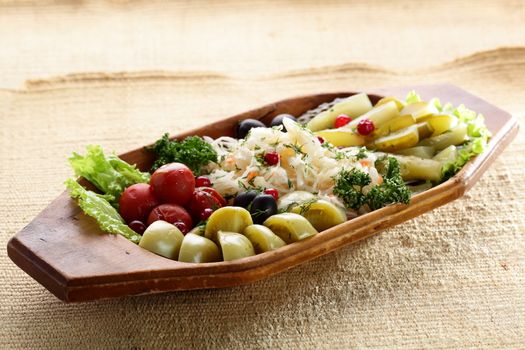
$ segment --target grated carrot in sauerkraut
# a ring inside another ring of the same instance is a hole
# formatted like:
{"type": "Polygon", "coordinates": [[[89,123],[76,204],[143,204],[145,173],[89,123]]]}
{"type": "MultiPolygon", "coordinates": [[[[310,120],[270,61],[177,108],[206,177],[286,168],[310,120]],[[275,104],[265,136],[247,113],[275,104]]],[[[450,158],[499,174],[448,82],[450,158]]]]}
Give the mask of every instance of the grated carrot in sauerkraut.
{"type": "MultiPolygon", "coordinates": [[[[355,168],[369,174],[372,181],[368,188],[381,183],[382,179],[374,165],[376,157],[372,152],[366,152],[364,157],[357,161],[356,156],[360,150],[357,146],[340,149],[322,144],[313,133],[290,119],[284,119],[283,124],[288,132],[283,132],[282,127],[264,128],[253,128],[245,139],[235,139],[231,137],[220,137],[216,139],[205,138],[217,152],[219,158],[218,163],[208,165],[209,176],[214,188],[224,196],[231,197],[250,188],[262,190],[268,188],[274,188],[278,190],[281,196],[290,192],[301,190],[310,192],[343,208],[344,206],[337,197],[333,195],[334,178],[341,170],[355,168]],[[270,166],[265,163],[264,155],[269,152],[276,152],[280,155],[278,164],[270,166]]],[[[362,189],[366,192],[367,188],[362,189]]]]}

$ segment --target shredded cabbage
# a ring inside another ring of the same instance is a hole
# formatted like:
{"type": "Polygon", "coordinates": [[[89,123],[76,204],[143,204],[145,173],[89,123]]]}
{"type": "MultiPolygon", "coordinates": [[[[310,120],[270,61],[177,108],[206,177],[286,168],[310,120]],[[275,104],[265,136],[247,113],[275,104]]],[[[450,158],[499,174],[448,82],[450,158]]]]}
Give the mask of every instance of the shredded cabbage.
{"type": "Polygon", "coordinates": [[[289,119],[285,119],[283,123],[287,131],[283,132],[282,127],[264,128],[253,128],[245,139],[238,140],[230,137],[220,137],[216,139],[206,138],[216,151],[218,155],[218,163],[209,165],[209,177],[213,184],[214,188],[226,197],[234,197],[237,193],[250,189],[263,190],[267,188],[276,188],[281,195],[294,191],[307,191],[312,193],[344,208],[342,203],[333,193],[336,175],[343,169],[351,169],[356,168],[370,175],[372,181],[371,186],[378,184],[383,180],[374,165],[376,158],[373,152],[364,152],[362,148],[354,147],[338,149],[326,143],[322,144],[308,129],[289,119]],[[264,156],[267,152],[277,152],[280,156],[278,165],[270,166],[265,163],[264,156]]]}

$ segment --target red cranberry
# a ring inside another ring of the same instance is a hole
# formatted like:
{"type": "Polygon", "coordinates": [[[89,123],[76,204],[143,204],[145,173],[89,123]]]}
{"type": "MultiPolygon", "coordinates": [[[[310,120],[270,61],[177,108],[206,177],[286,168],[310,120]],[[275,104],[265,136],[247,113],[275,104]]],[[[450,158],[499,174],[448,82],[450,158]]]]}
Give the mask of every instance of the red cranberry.
{"type": "Polygon", "coordinates": [[[363,119],[358,123],[357,128],[358,133],[365,136],[371,134],[375,129],[375,127],[372,121],[368,119],[363,119]]]}
{"type": "Polygon", "coordinates": [[[276,152],[269,152],[265,154],[264,159],[267,164],[271,166],[278,164],[279,160],[279,154],[276,152]]]}
{"type": "Polygon", "coordinates": [[[269,188],[262,191],[266,194],[268,194],[274,197],[276,201],[277,201],[279,197],[279,193],[277,189],[271,188],[269,188]]]}
{"type": "Polygon", "coordinates": [[[187,234],[185,233],[189,232],[189,228],[184,222],[180,221],[177,221],[172,224],[179,229],[183,234],[187,234]]]}
{"type": "Polygon", "coordinates": [[[352,120],[353,119],[344,114],[340,114],[336,119],[334,124],[335,128],[339,128],[351,122],[352,120]]]}
{"type": "Polygon", "coordinates": [[[210,179],[204,176],[197,176],[195,180],[195,187],[211,187],[212,183],[211,183],[210,179]]]}
{"type": "Polygon", "coordinates": [[[142,235],[146,229],[146,228],[145,224],[142,221],[136,220],[133,221],[128,224],[128,225],[132,230],[142,235]]]}
{"type": "Polygon", "coordinates": [[[200,214],[200,220],[203,221],[208,219],[214,211],[214,210],[210,208],[205,208],[200,214]]]}
{"type": "Polygon", "coordinates": [[[325,139],[323,137],[319,136],[317,136],[317,138],[322,145],[325,141],[325,139]]]}

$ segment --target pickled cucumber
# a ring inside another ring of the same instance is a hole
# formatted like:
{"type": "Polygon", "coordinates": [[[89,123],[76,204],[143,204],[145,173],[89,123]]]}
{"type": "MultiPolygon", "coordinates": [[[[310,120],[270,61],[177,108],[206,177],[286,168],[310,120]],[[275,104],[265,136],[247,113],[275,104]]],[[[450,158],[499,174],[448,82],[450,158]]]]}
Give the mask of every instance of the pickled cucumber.
{"type": "Polygon", "coordinates": [[[340,147],[361,146],[365,144],[365,138],[362,136],[349,129],[340,128],[336,129],[329,129],[315,132],[314,135],[322,137],[326,141],[330,142],[333,146],[340,147]]]}
{"type": "Polygon", "coordinates": [[[361,93],[349,97],[343,101],[336,104],[328,110],[320,113],[307,123],[307,128],[313,131],[316,131],[333,128],[334,127],[335,119],[341,114],[345,114],[353,118],[355,118],[367,112],[372,109],[372,105],[368,97],[365,93],[361,93]]]}
{"type": "Polygon", "coordinates": [[[433,147],[438,151],[442,150],[451,145],[459,145],[463,143],[468,139],[467,134],[467,124],[461,123],[449,132],[446,132],[440,135],[428,138],[423,140],[419,142],[418,146],[429,146],[433,147]]]}
{"type": "Polygon", "coordinates": [[[415,145],[419,142],[419,134],[417,125],[413,125],[406,128],[400,130],[396,132],[390,134],[386,136],[381,137],[375,140],[372,146],[381,151],[390,151],[390,152],[402,149],[411,147],[415,145]]]}
{"type": "Polygon", "coordinates": [[[375,107],[385,104],[389,102],[394,102],[396,105],[399,111],[403,109],[406,105],[407,104],[403,101],[402,101],[395,97],[389,96],[390,97],[385,97],[381,99],[376,103],[375,107]]]}
{"type": "Polygon", "coordinates": [[[433,130],[432,136],[436,136],[441,134],[447,131],[452,129],[457,126],[459,122],[458,118],[452,115],[444,114],[440,115],[433,115],[426,118],[423,120],[430,125],[433,130]]]}
{"type": "Polygon", "coordinates": [[[339,129],[355,129],[361,120],[367,119],[373,122],[374,126],[377,128],[384,124],[388,121],[397,117],[400,115],[395,102],[391,101],[382,105],[375,107],[369,111],[358,118],[354,119],[349,123],[341,128],[339,129]]]}
{"type": "Polygon", "coordinates": [[[428,159],[432,158],[435,154],[435,150],[433,147],[429,146],[416,146],[410,148],[402,149],[395,152],[398,154],[408,156],[415,156],[421,158],[428,159]]]}

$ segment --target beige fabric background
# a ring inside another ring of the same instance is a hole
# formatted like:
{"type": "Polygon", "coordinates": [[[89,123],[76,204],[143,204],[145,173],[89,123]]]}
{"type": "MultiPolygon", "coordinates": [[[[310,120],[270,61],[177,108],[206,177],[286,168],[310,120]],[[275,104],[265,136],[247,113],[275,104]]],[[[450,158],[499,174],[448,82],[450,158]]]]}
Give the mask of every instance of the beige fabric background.
{"type": "MultiPolygon", "coordinates": [[[[153,141],[165,131],[177,132],[279,99],[301,94],[392,85],[443,82],[454,83],[511,112],[525,124],[525,8],[522,1],[392,1],[318,2],[305,0],[292,2],[235,1],[197,2],[60,2],[0,1],[0,239],[1,246],[63,190],[63,181],[71,174],[64,159],[92,142],[119,153],[153,141]]],[[[63,304],[9,261],[4,250],[0,257],[0,348],[207,348],[230,349],[273,348],[510,348],[525,348],[525,134],[521,130],[516,140],[465,197],[376,236],[269,279],[236,288],[164,294],[78,304],[63,304]]]]}

